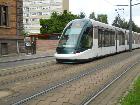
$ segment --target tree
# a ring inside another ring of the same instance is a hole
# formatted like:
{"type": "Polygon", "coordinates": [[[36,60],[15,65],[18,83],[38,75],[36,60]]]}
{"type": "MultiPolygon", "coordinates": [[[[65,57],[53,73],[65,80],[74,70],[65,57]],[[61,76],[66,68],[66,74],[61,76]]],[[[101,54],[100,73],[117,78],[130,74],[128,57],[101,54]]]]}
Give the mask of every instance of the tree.
{"type": "Polygon", "coordinates": [[[92,19],[96,20],[95,13],[93,11],[89,16],[90,19],[92,19]]]}
{"type": "MultiPolygon", "coordinates": [[[[128,22],[124,19],[120,18],[119,14],[118,16],[116,16],[112,24],[114,26],[118,27],[129,30],[129,22],[128,22]]],[[[132,30],[136,32],[140,32],[140,27],[138,27],[132,20],[132,30]]]]}
{"type": "Polygon", "coordinates": [[[50,33],[62,33],[62,32],[64,28],[68,22],[74,19],[79,18],[77,15],[74,15],[69,12],[68,13],[65,9],[65,11],[62,11],[64,12],[60,14],[55,12],[52,13],[50,19],[40,19],[40,23],[41,27],[40,30],[41,34],[50,33]]]}
{"type": "Polygon", "coordinates": [[[124,20],[126,19],[122,19],[119,15],[117,16],[116,16],[112,24],[114,26],[127,29],[129,28],[128,22],[126,21],[124,20]]]}
{"type": "Polygon", "coordinates": [[[97,15],[97,21],[98,21],[108,24],[107,17],[107,15],[105,14],[101,14],[97,15]]]}
{"type": "Polygon", "coordinates": [[[140,27],[138,27],[132,20],[132,29],[135,33],[136,32],[140,33],[140,27]]]}
{"type": "Polygon", "coordinates": [[[81,20],[83,18],[85,18],[85,13],[84,12],[80,12],[79,18],[80,16],[81,20]]]}

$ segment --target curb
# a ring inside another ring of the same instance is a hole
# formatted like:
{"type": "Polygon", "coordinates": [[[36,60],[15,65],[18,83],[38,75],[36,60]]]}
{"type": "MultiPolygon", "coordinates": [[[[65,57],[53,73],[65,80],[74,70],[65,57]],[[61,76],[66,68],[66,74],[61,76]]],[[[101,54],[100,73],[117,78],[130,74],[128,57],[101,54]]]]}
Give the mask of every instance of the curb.
{"type": "Polygon", "coordinates": [[[49,55],[51,56],[43,56],[37,57],[27,58],[23,58],[14,60],[4,61],[0,62],[1,63],[6,63],[19,61],[28,60],[36,59],[40,58],[51,57],[55,57],[53,56],[49,55]]]}

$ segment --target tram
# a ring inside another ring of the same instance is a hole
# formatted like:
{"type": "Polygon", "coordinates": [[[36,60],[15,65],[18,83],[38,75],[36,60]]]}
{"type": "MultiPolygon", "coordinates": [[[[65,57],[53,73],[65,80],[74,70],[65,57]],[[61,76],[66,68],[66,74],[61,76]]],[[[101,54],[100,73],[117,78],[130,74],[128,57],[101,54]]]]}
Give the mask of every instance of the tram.
{"type": "MultiPolygon", "coordinates": [[[[57,62],[61,63],[62,62],[82,62],[89,61],[95,58],[99,57],[116,53],[124,51],[129,50],[129,31],[124,29],[112,26],[90,19],[75,19],[68,23],[64,29],[59,41],[58,46],[56,49],[55,57],[57,62]]],[[[132,45],[133,49],[135,48],[139,48],[140,46],[140,34],[135,32],[133,32],[132,41],[132,45]]]]}

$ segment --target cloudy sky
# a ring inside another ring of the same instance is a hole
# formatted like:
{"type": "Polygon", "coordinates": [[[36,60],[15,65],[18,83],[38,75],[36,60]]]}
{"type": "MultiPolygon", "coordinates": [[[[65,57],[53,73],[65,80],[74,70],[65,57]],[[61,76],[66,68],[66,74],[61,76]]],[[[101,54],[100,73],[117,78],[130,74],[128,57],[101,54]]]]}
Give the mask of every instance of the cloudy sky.
{"type": "MultiPolygon", "coordinates": [[[[125,7],[118,7],[114,5],[127,5],[125,4],[129,5],[129,1],[131,0],[69,0],[70,4],[70,11],[75,14],[80,14],[78,13],[83,12],[85,13],[88,18],[89,16],[89,14],[94,11],[95,13],[95,15],[100,14],[107,14],[108,16],[108,20],[110,24],[111,24],[114,19],[115,16],[119,13],[121,17],[126,19],[128,22],[129,18],[129,6],[125,7]],[[117,9],[117,11],[114,10],[117,9]]],[[[140,4],[138,5],[133,6],[133,17],[132,17],[135,23],[140,27],[140,4]]],[[[140,3],[140,0],[132,0],[132,4],[140,3]]]]}

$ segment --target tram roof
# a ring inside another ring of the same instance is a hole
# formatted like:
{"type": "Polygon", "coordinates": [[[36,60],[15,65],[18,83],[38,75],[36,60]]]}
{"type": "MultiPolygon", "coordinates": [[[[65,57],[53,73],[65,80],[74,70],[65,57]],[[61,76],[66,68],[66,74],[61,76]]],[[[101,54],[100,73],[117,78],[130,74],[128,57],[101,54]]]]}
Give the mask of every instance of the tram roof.
{"type": "MultiPolygon", "coordinates": [[[[129,33],[129,30],[128,30],[121,28],[109,25],[110,24],[101,23],[103,22],[96,21],[92,19],[86,18],[82,19],[76,19],[72,21],[79,20],[84,20],[91,21],[93,25],[93,27],[95,27],[99,28],[97,27],[109,30],[111,30],[116,31],[114,30],[121,31],[127,33],[129,33]]],[[[135,32],[133,33],[138,33],[136,34],[140,35],[140,33],[135,32]]]]}

